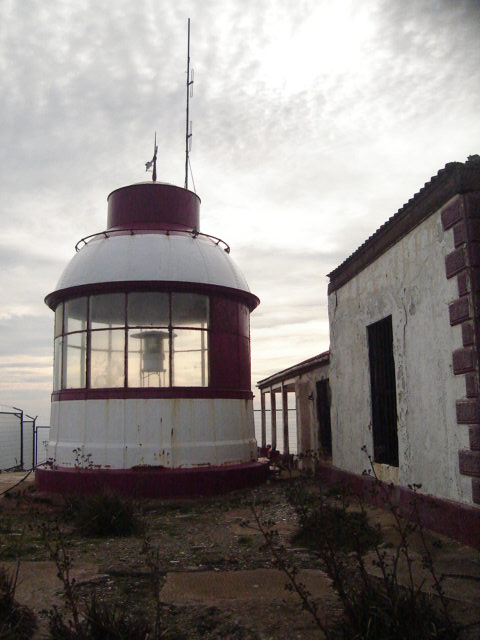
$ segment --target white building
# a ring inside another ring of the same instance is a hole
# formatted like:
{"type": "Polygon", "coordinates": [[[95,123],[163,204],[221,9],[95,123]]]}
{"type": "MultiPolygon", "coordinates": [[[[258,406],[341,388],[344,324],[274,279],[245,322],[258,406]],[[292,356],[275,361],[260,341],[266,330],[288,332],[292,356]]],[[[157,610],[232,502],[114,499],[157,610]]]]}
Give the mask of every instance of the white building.
{"type": "MultiPolygon", "coordinates": [[[[360,489],[368,482],[361,473],[369,467],[368,453],[379,478],[394,485],[395,500],[406,506],[411,498],[409,485],[420,484],[425,500],[424,523],[472,544],[480,544],[480,495],[480,438],[478,345],[480,337],[480,156],[473,156],[465,163],[449,163],[358,249],[330,274],[328,293],[330,336],[330,363],[328,375],[331,396],[330,403],[332,441],[331,460],[322,464],[322,475],[332,481],[348,481],[360,489]],[[433,504],[442,508],[440,512],[430,508],[433,504]]],[[[299,416],[298,433],[314,433],[320,427],[321,415],[312,411],[299,416]]],[[[317,389],[311,384],[312,405],[318,405],[317,389]]],[[[270,377],[279,385],[286,382],[280,373],[270,377]]],[[[268,388],[268,380],[260,382],[259,387],[268,388]]],[[[297,396],[297,404],[306,401],[297,396]]]]}

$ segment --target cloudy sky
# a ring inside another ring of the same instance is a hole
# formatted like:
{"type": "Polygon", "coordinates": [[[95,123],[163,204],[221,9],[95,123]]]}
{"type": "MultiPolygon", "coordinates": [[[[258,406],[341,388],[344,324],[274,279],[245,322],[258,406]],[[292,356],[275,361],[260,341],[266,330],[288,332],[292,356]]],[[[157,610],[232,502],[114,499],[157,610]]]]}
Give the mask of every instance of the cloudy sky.
{"type": "Polygon", "coordinates": [[[1,215],[0,403],[20,406],[48,425],[52,370],[53,315],[42,300],[53,288],[78,239],[106,227],[106,195],[115,188],[145,179],[144,162],[151,158],[155,129],[159,144],[159,180],[183,185],[187,17],[192,19],[192,60],[196,78],[191,113],[194,134],[191,161],[196,189],[202,200],[202,231],[225,238],[261,304],[252,317],[252,382],[328,348],[327,275],[448,161],[462,161],[480,150],[480,2],[476,0],[207,0],[0,0],[0,101],[1,215]]]}

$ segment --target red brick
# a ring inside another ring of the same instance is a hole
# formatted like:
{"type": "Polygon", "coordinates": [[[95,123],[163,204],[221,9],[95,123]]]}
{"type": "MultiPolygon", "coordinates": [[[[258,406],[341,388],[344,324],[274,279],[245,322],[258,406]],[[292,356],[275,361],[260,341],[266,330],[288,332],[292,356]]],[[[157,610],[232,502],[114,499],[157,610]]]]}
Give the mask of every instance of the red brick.
{"type": "Polygon", "coordinates": [[[474,332],[473,325],[469,322],[464,322],[462,325],[462,340],[463,346],[468,346],[474,344],[474,332]]]}
{"type": "Polygon", "coordinates": [[[479,217],[474,219],[468,219],[466,226],[466,237],[470,241],[480,241],[480,221],[479,217]]]}
{"type": "Polygon", "coordinates": [[[468,270],[469,272],[470,289],[476,292],[480,292],[480,271],[479,267],[473,267],[468,270]]]}
{"type": "Polygon", "coordinates": [[[480,480],[473,477],[472,482],[472,499],[475,504],[480,504],[480,480]]]}
{"type": "Polygon", "coordinates": [[[480,451],[460,450],[459,453],[459,466],[461,474],[469,476],[480,477],[480,451]]]}
{"type": "Polygon", "coordinates": [[[465,202],[465,206],[466,216],[471,219],[476,218],[480,218],[480,194],[477,192],[474,193],[472,192],[464,195],[465,202]]]}
{"type": "Polygon", "coordinates": [[[450,324],[453,326],[462,322],[470,318],[469,300],[468,295],[457,300],[449,305],[450,324]]]}
{"type": "Polygon", "coordinates": [[[473,347],[467,347],[458,349],[453,352],[453,368],[455,375],[473,371],[475,367],[475,355],[473,347]]]}
{"type": "Polygon", "coordinates": [[[466,241],[466,230],[465,225],[463,221],[454,224],[453,230],[454,246],[457,248],[463,245],[466,241]]]}
{"type": "Polygon", "coordinates": [[[470,450],[480,451],[480,425],[476,424],[477,425],[469,425],[469,434],[470,450]]]}
{"type": "Polygon", "coordinates": [[[462,205],[462,200],[459,198],[447,208],[443,210],[441,216],[443,227],[445,230],[450,228],[457,222],[461,220],[463,216],[462,205]]]}
{"type": "Polygon", "coordinates": [[[458,290],[459,296],[463,296],[469,293],[469,280],[467,271],[464,271],[457,275],[457,280],[458,290]]]}
{"type": "Polygon", "coordinates": [[[470,424],[478,422],[478,403],[477,399],[468,399],[456,400],[456,408],[457,424],[470,424]]]}
{"type": "Polygon", "coordinates": [[[475,398],[478,393],[478,386],[477,377],[475,373],[468,373],[465,375],[466,397],[469,398],[475,398]]]}
{"type": "MultiPolygon", "coordinates": [[[[468,253],[470,265],[474,267],[480,266],[480,242],[469,242],[468,249],[468,253]]],[[[446,260],[449,257],[447,256],[446,260]]]]}
{"type": "Polygon", "coordinates": [[[465,252],[463,247],[450,252],[445,258],[446,272],[446,277],[450,278],[461,271],[466,267],[466,257],[465,252]]]}

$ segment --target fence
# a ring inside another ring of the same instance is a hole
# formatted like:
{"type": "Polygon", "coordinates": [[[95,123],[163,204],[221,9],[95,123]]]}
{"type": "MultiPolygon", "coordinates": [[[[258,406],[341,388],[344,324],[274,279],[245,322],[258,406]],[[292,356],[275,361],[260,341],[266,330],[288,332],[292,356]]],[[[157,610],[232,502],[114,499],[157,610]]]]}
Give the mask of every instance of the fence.
{"type": "Polygon", "coordinates": [[[29,470],[41,463],[46,461],[46,446],[48,439],[49,427],[36,425],[37,419],[24,413],[22,409],[0,405],[0,470],[29,470]]]}
{"type": "MultiPolygon", "coordinates": [[[[297,432],[296,407],[288,407],[288,414],[289,438],[289,449],[290,453],[297,454],[297,432]]],[[[283,416],[282,409],[276,409],[277,440],[277,449],[283,454],[283,416]]],[[[261,445],[261,409],[254,409],[255,434],[258,446],[261,445]]],[[[265,409],[266,417],[266,438],[267,444],[271,444],[272,440],[271,415],[271,408],[265,409]]]]}

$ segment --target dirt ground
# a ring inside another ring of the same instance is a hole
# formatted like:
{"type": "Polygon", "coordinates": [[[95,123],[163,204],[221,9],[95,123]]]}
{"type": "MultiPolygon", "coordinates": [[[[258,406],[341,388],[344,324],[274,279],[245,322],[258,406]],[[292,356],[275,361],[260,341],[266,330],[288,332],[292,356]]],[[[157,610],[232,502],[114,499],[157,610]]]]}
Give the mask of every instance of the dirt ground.
{"type": "MultiPolygon", "coordinates": [[[[233,638],[243,640],[308,640],[322,637],[310,614],[302,610],[298,596],[286,590],[286,576],[278,570],[264,545],[264,538],[253,526],[252,503],[263,519],[274,521],[289,558],[299,570],[301,580],[328,616],[338,616],[340,611],[338,599],[316,553],[291,542],[297,528],[296,514],[285,498],[285,488],[290,480],[273,480],[257,489],[232,493],[223,496],[170,502],[150,501],[138,505],[147,531],[128,537],[106,538],[84,538],[61,519],[64,502],[59,496],[52,499],[35,494],[33,475],[0,500],[0,563],[13,571],[19,558],[20,566],[16,597],[19,602],[30,607],[39,617],[39,627],[34,638],[48,637],[46,620],[39,612],[55,605],[62,607],[64,603],[62,585],[57,576],[57,568],[50,558],[41,531],[48,531],[53,541],[52,525],[58,521],[65,532],[66,545],[73,562],[72,574],[82,597],[94,592],[124,608],[153,612],[155,607],[151,584],[151,572],[142,549],[147,536],[151,549],[156,549],[158,572],[163,583],[160,596],[163,625],[168,631],[167,638],[233,638]]],[[[473,622],[480,612],[480,552],[440,536],[428,534],[432,546],[437,572],[447,574],[443,585],[457,618],[473,622]]],[[[396,537],[392,515],[376,508],[368,508],[370,522],[382,524],[386,551],[395,545],[396,537]]],[[[412,537],[415,577],[418,583],[426,578],[425,589],[433,590],[421,561],[421,545],[412,537]]],[[[0,494],[15,483],[24,474],[0,474],[0,494]]],[[[480,638],[480,626],[469,630],[468,638],[480,638]]],[[[372,573],[379,570],[372,564],[373,554],[367,554],[367,565],[372,573]]],[[[407,580],[407,566],[400,568],[407,580]]]]}

